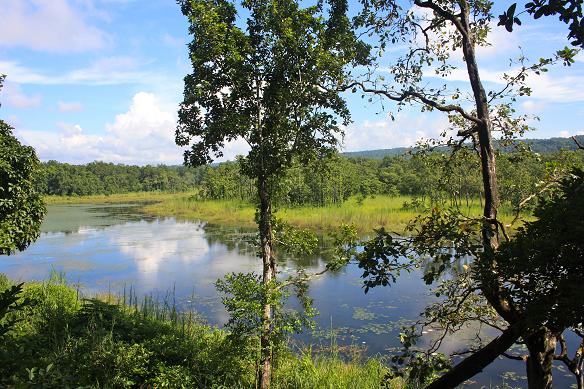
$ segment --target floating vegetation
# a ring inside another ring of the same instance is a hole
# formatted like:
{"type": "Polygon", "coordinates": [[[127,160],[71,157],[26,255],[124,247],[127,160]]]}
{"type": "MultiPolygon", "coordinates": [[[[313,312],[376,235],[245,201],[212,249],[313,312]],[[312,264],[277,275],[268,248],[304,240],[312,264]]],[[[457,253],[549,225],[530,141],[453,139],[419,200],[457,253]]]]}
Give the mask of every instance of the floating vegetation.
{"type": "Polygon", "coordinates": [[[352,318],[356,320],[374,320],[377,316],[372,312],[360,307],[355,307],[353,313],[352,318]]]}

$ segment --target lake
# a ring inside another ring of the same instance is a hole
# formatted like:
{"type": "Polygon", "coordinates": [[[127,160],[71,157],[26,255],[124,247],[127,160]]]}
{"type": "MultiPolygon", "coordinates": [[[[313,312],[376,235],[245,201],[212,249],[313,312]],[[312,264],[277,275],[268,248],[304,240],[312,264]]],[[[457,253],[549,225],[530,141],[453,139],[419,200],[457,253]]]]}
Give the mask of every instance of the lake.
{"type": "MultiPolygon", "coordinates": [[[[254,235],[254,230],[221,227],[199,222],[178,221],[172,218],[154,218],[140,213],[138,205],[94,205],[49,205],[40,238],[24,252],[0,258],[0,270],[12,279],[25,281],[47,279],[53,271],[64,273],[69,283],[78,285],[86,295],[107,292],[122,294],[130,289],[139,296],[148,295],[161,300],[170,300],[181,309],[195,309],[211,324],[222,326],[228,318],[213,285],[216,280],[231,272],[261,272],[261,264],[249,242],[254,235]]],[[[399,333],[402,325],[415,321],[432,296],[418,273],[402,275],[394,286],[375,288],[364,294],[360,277],[362,271],[352,264],[340,271],[326,274],[310,282],[310,294],[319,313],[316,319],[318,327],[314,334],[302,334],[294,341],[328,346],[332,333],[337,344],[362,346],[369,355],[389,353],[391,348],[399,346],[399,333]]],[[[523,363],[501,358],[475,379],[476,386],[509,384],[513,387],[525,387],[523,363]]],[[[326,266],[326,253],[308,257],[291,257],[279,258],[279,269],[283,277],[301,267],[311,271],[320,271],[326,266]]],[[[473,332],[470,327],[455,339],[449,339],[441,350],[446,352],[461,349],[472,340],[473,332]]],[[[567,387],[573,382],[570,375],[558,367],[554,373],[555,384],[559,387],[567,387]]]]}

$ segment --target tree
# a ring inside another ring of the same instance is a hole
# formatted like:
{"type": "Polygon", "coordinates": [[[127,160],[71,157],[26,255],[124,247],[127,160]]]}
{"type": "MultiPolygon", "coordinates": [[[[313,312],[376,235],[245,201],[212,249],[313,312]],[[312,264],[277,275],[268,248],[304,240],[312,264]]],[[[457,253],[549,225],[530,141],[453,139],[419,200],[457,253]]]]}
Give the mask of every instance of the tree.
{"type": "Polygon", "coordinates": [[[584,322],[584,299],[581,292],[581,287],[584,277],[584,211],[584,171],[576,168],[561,181],[558,189],[547,198],[543,195],[534,212],[538,220],[524,224],[510,242],[504,242],[496,255],[505,288],[510,297],[528,319],[528,324],[537,332],[543,327],[554,335],[553,344],[557,338],[561,345],[561,353],[556,357],[553,352],[542,357],[550,370],[554,358],[564,362],[571,372],[576,376],[578,388],[584,388],[584,337],[582,326],[584,322]],[[583,340],[574,357],[570,360],[563,332],[571,327],[583,340]]]}
{"type": "Polygon", "coordinates": [[[295,160],[306,161],[316,156],[324,155],[334,148],[341,133],[338,123],[348,123],[350,118],[346,105],[336,89],[348,76],[345,66],[350,63],[363,64],[367,62],[368,48],[354,37],[346,14],[347,6],[345,1],[322,3],[303,9],[293,0],[247,0],[237,3],[224,0],[184,0],[180,2],[183,14],[189,19],[192,38],[189,49],[193,72],[185,77],[184,100],[180,106],[176,142],[179,146],[190,146],[184,154],[186,164],[198,166],[209,163],[222,155],[222,147],[229,141],[243,139],[249,146],[249,153],[242,163],[242,172],[256,181],[258,207],[259,253],[263,266],[262,279],[264,294],[262,302],[261,333],[261,388],[269,388],[271,373],[271,349],[270,334],[274,323],[270,292],[275,289],[277,271],[274,250],[272,196],[286,170],[295,160]],[[243,16],[246,22],[236,23],[243,16]]]}
{"type": "MultiPolygon", "coordinates": [[[[34,180],[39,168],[39,162],[32,147],[24,146],[12,135],[12,127],[0,119],[0,255],[9,255],[17,251],[22,251],[39,236],[41,224],[46,211],[42,198],[36,190],[34,180]]],[[[19,295],[22,291],[23,284],[21,283],[0,292],[0,338],[14,325],[15,320],[5,320],[8,313],[21,309],[27,301],[20,301],[19,295]]],[[[0,91],[2,86],[5,76],[0,74],[0,91]]]]}
{"type": "Polygon", "coordinates": [[[446,333],[458,328],[463,321],[482,320],[495,327],[503,330],[501,335],[450,370],[428,387],[435,388],[454,387],[483,369],[521,337],[527,345],[530,354],[527,363],[530,388],[547,388],[551,386],[551,369],[545,356],[554,354],[555,334],[543,325],[536,330],[528,324],[530,315],[510,297],[500,266],[499,248],[502,240],[508,239],[505,227],[498,217],[500,201],[493,136],[494,132],[500,132],[503,139],[510,139],[526,130],[525,117],[514,117],[513,104],[517,95],[528,95],[532,91],[523,83],[530,73],[539,73],[552,63],[567,58],[562,53],[529,65],[524,57],[519,59],[519,71],[504,76],[506,84],[501,90],[487,92],[482,83],[476,57],[476,46],[486,45],[490,26],[492,1],[460,1],[414,0],[415,10],[404,10],[394,1],[364,2],[364,10],[358,21],[367,31],[379,37],[379,50],[384,50],[386,45],[401,42],[408,46],[407,53],[388,68],[395,82],[389,85],[372,71],[364,81],[356,81],[348,85],[396,102],[399,109],[407,103],[419,103],[424,110],[445,112],[456,135],[449,137],[445,143],[456,150],[467,147],[475,150],[480,162],[484,202],[483,217],[476,221],[457,210],[444,211],[435,208],[430,216],[417,218],[410,229],[417,236],[406,239],[395,239],[382,230],[378,231],[378,237],[370,242],[360,258],[364,273],[366,289],[378,285],[386,285],[395,278],[394,272],[421,265],[416,256],[427,254],[434,258],[435,265],[425,277],[429,283],[439,280],[442,273],[458,258],[469,255],[475,258],[472,272],[465,276],[465,282],[442,282],[437,293],[449,298],[425,310],[428,323],[443,323],[446,333]],[[454,51],[462,52],[470,90],[449,89],[447,85],[437,86],[431,82],[422,82],[429,70],[439,77],[447,76],[454,67],[450,57],[454,51]],[[407,265],[391,259],[391,255],[404,255],[412,259],[407,265]],[[459,314],[462,307],[470,309],[464,315],[459,314]],[[483,320],[484,315],[493,316],[493,320],[483,320]],[[483,306],[485,310],[477,311],[476,306],[483,306]],[[501,327],[501,318],[507,324],[501,327]]]}
{"type": "MultiPolygon", "coordinates": [[[[39,236],[40,228],[45,212],[44,204],[41,195],[36,191],[34,179],[39,167],[39,162],[32,147],[22,145],[12,134],[13,128],[0,119],[0,255],[8,255],[23,250],[39,236]]],[[[0,76],[0,90],[4,80],[4,76],[0,76]]]]}

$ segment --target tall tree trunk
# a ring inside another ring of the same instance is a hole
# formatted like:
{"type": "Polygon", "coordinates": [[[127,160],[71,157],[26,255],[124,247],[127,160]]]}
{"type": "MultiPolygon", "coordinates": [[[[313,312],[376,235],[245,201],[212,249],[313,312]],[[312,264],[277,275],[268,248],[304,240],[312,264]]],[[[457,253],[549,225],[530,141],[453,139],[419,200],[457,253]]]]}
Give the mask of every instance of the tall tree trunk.
{"type": "MultiPolygon", "coordinates": [[[[469,78],[473,93],[478,118],[482,122],[475,125],[480,150],[481,168],[485,203],[483,213],[484,221],[482,230],[483,244],[485,255],[481,260],[488,260],[499,247],[499,239],[496,221],[499,202],[498,184],[496,173],[496,162],[492,137],[492,123],[490,119],[489,102],[481,80],[478,68],[469,17],[470,8],[467,1],[460,1],[462,14],[460,20],[463,52],[469,78]]],[[[503,318],[511,324],[519,320],[517,313],[513,308],[508,300],[503,297],[502,288],[497,275],[496,263],[491,260],[492,276],[490,280],[483,280],[482,292],[493,307],[503,318]]]]}
{"type": "MultiPolygon", "coordinates": [[[[276,266],[273,254],[273,237],[271,221],[272,213],[271,200],[267,180],[262,176],[258,181],[258,191],[260,200],[259,228],[261,249],[260,250],[263,267],[263,285],[269,285],[276,276],[276,266]]],[[[260,362],[261,366],[260,371],[260,389],[269,389],[271,380],[272,364],[271,326],[272,324],[272,307],[266,300],[263,306],[262,327],[260,341],[261,353],[260,362]]]]}
{"type": "MultiPolygon", "coordinates": [[[[496,163],[492,140],[492,124],[490,120],[488,100],[481,81],[479,75],[473,43],[470,38],[469,12],[467,7],[464,13],[462,25],[466,27],[468,34],[463,34],[463,51],[474,96],[477,110],[477,116],[484,122],[476,126],[480,150],[482,177],[485,196],[484,213],[485,220],[482,231],[485,256],[482,260],[487,260],[498,249],[499,243],[496,220],[499,203],[498,187],[496,173],[496,163]]],[[[542,333],[528,337],[528,347],[530,351],[530,357],[526,363],[529,388],[539,389],[544,388],[551,388],[552,382],[551,366],[555,347],[555,338],[549,330],[544,329],[542,333]]],[[[501,316],[510,324],[517,323],[521,316],[509,300],[504,297],[503,288],[498,277],[498,271],[496,262],[491,260],[489,264],[492,276],[483,281],[482,291],[488,301],[501,316]]]]}
{"type": "Polygon", "coordinates": [[[526,364],[529,389],[548,389],[552,388],[552,367],[556,344],[556,336],[546,329],[542,330],[530,336],[526,340],[526,344],[529,351],[529,355],[526,364]]]}
{"type": "MultiPolygon", "coordinates": [[[[481,80],[476,59],[475,46],[470,25],[470,6],[467,0],[459,0],[461,11],[460,15],[450,14],[449,18],[453,21],[462,38],[462,48],[470,83],[473,93],[478,123],[473,122],[475,137],[478,141],[480,155],[484,200],[482,235],[484,254],[483,258],[477,258],[477,261],[486,261],[490,271],[484,276],[489,278],[481,280],[481,289],[483,294],[492,307],[510,324],[510,329],[517,331],[520,317],[512,305],[504,296],[498,274],[497,265],[493,258],[492,254],[496,252],[499,246],[499,239],[496,222],[499,203],[499,197],[496,170],[496,160],[493,146],[492,133],[492,123],[490,119],[489,102],[481,80]]],[[[479,372],[510,347],[519,336],[510,332],[505,333],[475,354],[463,361],[452,370],[434,382],[428,387],[435,388],[442,387],[446,388],[455,387],[479,372]]]]}

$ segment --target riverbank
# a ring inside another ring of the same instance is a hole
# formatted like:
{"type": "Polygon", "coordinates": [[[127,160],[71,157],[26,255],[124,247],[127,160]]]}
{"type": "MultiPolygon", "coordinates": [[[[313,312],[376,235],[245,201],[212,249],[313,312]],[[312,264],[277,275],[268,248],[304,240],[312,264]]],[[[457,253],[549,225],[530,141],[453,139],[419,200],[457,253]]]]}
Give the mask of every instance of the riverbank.
{"type": "Polygon", "coordinates": [[[147,203],[167,201],[177,196],[191,196],[195,193],[185,192],[178,193],[162,192],[132,192],[128,193],[105,195],[71,196],[45,196],[44,199],[46,204],[51,205],[74,204],[108,204],[131,203],[147,203]]]}
{"type": "MultiPolygon", "coordinates": [[[[400,234],[404,233],[405,228],[410,221],[422,212],[423,208],[408,207],[403,204],[412,204],[412,198],[408,196],[376,196],[363,199],[353,197],[342,204],[321,207],[309,206],[289,208],[275,208],[278,215],[289,223],[298,227],[309,228],[321,233],[333,230],[343,223],[354,225],[359,233],[363,235],[370,233],[375,228],[384,227],[388,230],[400,234]]],[[[202,220],[212,223],[228,226],[255,227],[255,206],[247,202],[235,200],[198,200],[194,192],[179,193],[147,192],[109,195],[69,197],[50,196],[46,198],[48,204],[126,203],[144,203],[142,211],[153,216],[164,217],[174,217],[180,220],[202,220]]],[[[462,209],[467,215],[478,217],[482,214],[482,206],[478,200],[474,200],[462,209]]],[[[503,206],[499,214],[504,224],[514,219],[512,213],[503,206]]]]}
{"type": "MultiPolygon", "coordinates": [[[[55,277],[48,282],[27,282],[18,302],[27,301],[21,309],[11,313],[5,319],[16,321],[7,334],[0,338],[2,349],[0,356],[0,387],[142,387],[175,388],[210,387],[255,388],[258,345],[253,339],[230,338],[227,332],[207,325],[194,313],[179,314],[172,306],[146,299],[141,302],[134,296],[119,297],[108,295],[83,297],[82,291],[66,284],[62,277],[55,277]]],[[[287,349],[280,352],[275,364],[272,388],[379,388],[387,369],[382,359],[366,358],[359,354],[341,357],[335,349],[316,354],[310,349],[297,352],[287,349]]],[[[0,291],[9,288],[13,283],[0,275],[0,291]]],[[[399,379],[388,383],[388,388],[397,389],[405,387],[399,379]]]]}

